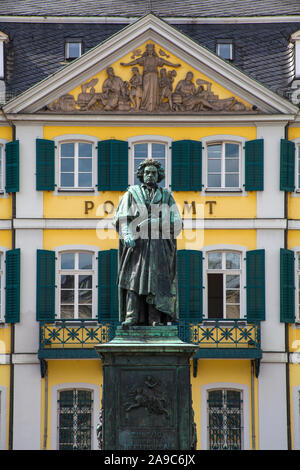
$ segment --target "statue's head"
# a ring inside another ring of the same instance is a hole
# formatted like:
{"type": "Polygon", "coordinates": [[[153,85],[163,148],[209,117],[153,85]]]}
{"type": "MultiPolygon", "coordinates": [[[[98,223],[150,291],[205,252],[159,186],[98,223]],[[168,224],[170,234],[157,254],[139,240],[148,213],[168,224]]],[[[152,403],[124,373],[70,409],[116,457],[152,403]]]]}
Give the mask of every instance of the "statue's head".
{"type": "Polygon", "coordinates": [[[163,168],[160,163],[160,162],[154,159],[145,159],[139,166],[137,172],[137,176],[139,180],[143,183],[149,184],[153,183],[153,179],[155,179],[154,183],[158,183],[162,181],[165,177],[165,173],[163,168]]]}
{"type": "Polygon", "coordinates": [[[106,70],[106,71],[109,77],[110,75],[111,77],[114,76],[114,69],[112,67],[108,67],[106,70]]]}
{"type": "Polygon", "coordinates": [[[186,78],[187,81],[192,81],[193,77],[193,74],[190,70],[188,73],[187,71],[186,78]]]}

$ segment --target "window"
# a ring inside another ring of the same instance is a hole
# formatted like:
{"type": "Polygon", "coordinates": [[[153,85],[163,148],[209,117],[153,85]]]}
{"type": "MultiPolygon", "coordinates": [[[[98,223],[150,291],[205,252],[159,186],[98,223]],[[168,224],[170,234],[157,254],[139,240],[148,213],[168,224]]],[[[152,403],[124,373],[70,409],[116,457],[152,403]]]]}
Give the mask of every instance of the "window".
{"type": "Polygon", "coordinates": [[[94,184],[93,173],[93,143],[79,141],[77,142],[61,142],[59,146],[59,187],[62,189],[79,189],[84,190],[93,188],[94,184]]]}
{"type": "Polygon", "coordinates": [[[2,253],[0,253],[0,321],[4,321],[4,258],[2,253]]]}
{"type": "Polygon", "coordinates": [[[59,260],[59,317],[62,319],[87,319],[95,317],[95,301],[94,297],[95,287],[95,257],[93,253],[89,252],[73,252],[69,251],[60,253],[59,260]]]}
{"type": "Polygon", "coordinates": [[[158,184],[161,187],[168,187],[170,184],[170,173],[171,173],[169,153],[169,145],[165,142],[154,141],[154,140],[145,142],[145,140],[140,140],[135,138],[134,141],[129,142],[130,146],[129,161],[129,184],[141,184],[136,175],[137,170],[140,164],[146,159],[154,159],[160,162],[165,171],[165,179],[158,184]]]}
{"type": "Polygon", "coordinates": [[[7,450],[6,434],[7,420],[7,415],[6,417],[8,407],[7,406],[7,391],[6,387],[0,385],[0,450],[7,450]]]}
{"type": "Polygon", "coordinates": [[[300,187],[300,145],[297,145],[296,148],[296,167],[297,171],[296,176],[296,187],[299,191],[300,187]]]}
{"type": "Polygon", "coordinates": [[[241,450],[243,447],[242,437],[243,433],[242,398],[242,392],[238,390],[222,389],[216,390],[209,390],[207,394],[207,410],[208,416],[207,420],[208,428],[208,450],[241,450]]]}
{"type": "Polygon", "coordinates": [[[64,390],[59,392],[58,407],[58,450],[92,450],[92,415],[93,411],[92,406],[93,402],[92,391],[88,390],[72,389],[70,390],[64,390]]]}
{"type": "Polygon", "coordinates": [[[241,166],[241,144],[230,142],[215,142],[207,145],[207,188],[219,190],[220,189],[240,189],[241,184],[240,180],[241,166]]]}
{"type": "Polygon", "coordinates": [[[216,51],[218,56],[224,59],[228,60],[232,60],[233,58],[233,45],[231,40],[221,40],[217,42],[216,51]]]}
{"type": "Polygon", "coordinates": [[[1,192],[4,191],[4,149],[2,145],[0,145],[0,190],[1,192]]]}
{"type": "Polygon", "coordinates": [[[299,321],[300,319],[300,253],[297,253],[296,258],[296,290],[297,294],[296,307],[296,320],[299,321]]]}
{"type": "Polygon", "coordinates": [[[291,40],[294,44],[294,58],[295,74],[295,78],[299,78],[300,76],[300,31],[297,31],[291,35],[291,40]]]}
{"type": "Polygon", "coordinates": [[[82,44],[80,40],[67,40],[65,44],[65,59],[68,60],[72,60],[77,58],[81,56],[82,52],[82,44]]]}
{"type": "Polygon", "coordinates": [[[207,314],[208,318],[213,318],[236,319],[241,317],[241,256],[240,252],[223,251],[207,252],[207,314]]]}

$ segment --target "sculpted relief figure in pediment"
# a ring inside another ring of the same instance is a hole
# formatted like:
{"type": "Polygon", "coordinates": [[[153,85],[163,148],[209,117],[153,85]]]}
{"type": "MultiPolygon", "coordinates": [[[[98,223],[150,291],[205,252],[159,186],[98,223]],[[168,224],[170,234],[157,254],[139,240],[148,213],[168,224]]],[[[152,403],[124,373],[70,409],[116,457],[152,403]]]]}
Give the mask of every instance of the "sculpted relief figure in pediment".
{"type": "Polygon", "coordinates": [[[250,107],[233,97],[221,99],[212,90],[212,83],[199,78],[195,80],[193,71],[188,71],[183,79],[178,80],[176,84],[174,83],[177,76],[176,68],[180,68],[182,64],[169,62],[165,57],[169,57],[161,48],[158,55],[155,49],[155,45],[151,43],[146,45],[144,54],[140,49],[134,51],[132,56],[133,60],[127,63],[121,62],[122,67],[131,67],[131,78],[127,81],[115,74],[114,68],[110,66],[106,70],[107,78],[103,81],[101,91],[96,91],[96,86],[100,80],[96,77],[81,86],[81,91],[76,98],[71,94],[65,94],[53,103],[47,106],[47,110],[59,112],[92,112],[96,113],[105,112],[164,113],[207,112],[225,111],[229,112],[238,111],[251,111],[250,107]]]}

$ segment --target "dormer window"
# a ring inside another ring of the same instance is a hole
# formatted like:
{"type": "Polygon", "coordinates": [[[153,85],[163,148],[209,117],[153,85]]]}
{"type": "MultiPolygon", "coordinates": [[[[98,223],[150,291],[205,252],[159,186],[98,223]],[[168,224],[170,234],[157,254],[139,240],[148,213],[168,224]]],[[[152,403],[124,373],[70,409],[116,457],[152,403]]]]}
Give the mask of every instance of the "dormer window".
{"type": "Polygon", "coordinates": [[[65,45],[65,59],[69,61],[73,60],[81,56],[82,52],[82,44],[81,40],[71,39],[67,39],[65,45]]]}
{"type": "Polygon", "coordinates": [[[291,36],[291,41],[294,42],[294,53],[295,73],[295,78],[300,78],[300,30],[296,32],[291,36]]]}
{"type": "Polygon", "coordinates": [[[4,33],[0,31],[0,80],[3,80],[4,78],[5,71],[4,62],[4,43],[9,41],[7,40],[9,40],[8,36],[4,33]]]}
{"type": "Polygon", "coordinates": [[[217,40],[216,51],[217,55],[223,59],[230,60],[234,59],[233,58],[233,45],[232,40],[228,39],[217,40]]]}

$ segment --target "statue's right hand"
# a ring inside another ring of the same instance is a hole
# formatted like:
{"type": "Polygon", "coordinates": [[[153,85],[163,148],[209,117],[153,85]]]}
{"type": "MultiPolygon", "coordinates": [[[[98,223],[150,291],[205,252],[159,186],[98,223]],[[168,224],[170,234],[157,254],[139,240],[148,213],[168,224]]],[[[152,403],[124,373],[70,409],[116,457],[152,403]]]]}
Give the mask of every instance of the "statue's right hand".
{"type": "Polygon", "coordinates": [[[124,238],[124,245],[129,248],[133,248],[135,245],[135,240],[130,237],[126,236],[128,237],[124,238]]]}

